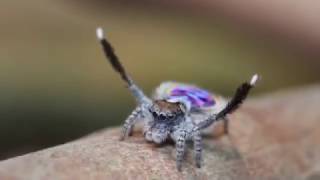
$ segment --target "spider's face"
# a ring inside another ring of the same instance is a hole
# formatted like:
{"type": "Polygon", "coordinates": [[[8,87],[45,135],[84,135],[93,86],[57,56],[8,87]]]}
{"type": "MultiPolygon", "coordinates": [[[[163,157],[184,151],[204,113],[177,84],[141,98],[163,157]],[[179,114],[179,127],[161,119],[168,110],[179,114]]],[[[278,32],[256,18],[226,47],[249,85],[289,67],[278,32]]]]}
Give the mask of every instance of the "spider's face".
{"type": "Polygon", "coordinates": [[[168,102],[164,100],[155,100],[153,104],[149,110],[153,117],[156,122],[167,122],[169,123],[181,118],[182,117],[184,117],[185,113],[185,109],[183,105],[180,103],[174,103],[168,102]]]}

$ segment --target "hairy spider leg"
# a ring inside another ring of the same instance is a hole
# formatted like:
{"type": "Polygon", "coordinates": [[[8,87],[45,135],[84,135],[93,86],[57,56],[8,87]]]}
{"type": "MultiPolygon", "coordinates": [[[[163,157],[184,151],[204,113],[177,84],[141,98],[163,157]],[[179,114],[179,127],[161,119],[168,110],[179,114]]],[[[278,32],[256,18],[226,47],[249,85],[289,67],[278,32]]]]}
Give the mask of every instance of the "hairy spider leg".
{"type": "Polygon", "coordinates": [[[180,131],[178,137],[176,141],[176,165],[178,170],[181,171],[182,163],[185,153],[186,149],[187,132],[187,131],[183,129],[181,130],[180,131]]]}
{"type": "Polygon", "coordinates": [[[121,76],[121,77],[127,84],[129,89],[134,97],[138,103],[139,104],[141,104],[146,103],[150,101],[148,97],[143,93],[142,89],[137,86],[131,78],[126,72],[117,55],[116,55],[114,50],[112,46],[109,41],[105,38],[104,33],[102,28],[97,28],[96,33],[97,37],[101,44],[105,55],[107,59],[108,59],[114,70],[118,72],[121,76]]]}
{"type": "Polygon", "coordinates": [[[134,125],[137,121],[140,117],[141,119],[142,111],[141,107],[138,106],[127,118],[124,123],[122,129],[122,133],[120,137],[120,140],[124,140],[126,138],[130,135],[131,135],[134,125]]]}
{"type": "Polygon", "coordinates": [[[200,168],[201,167],[202,159],[202,138],[200,130],[198,130],[194,132],[193,137],[194,155],[196,166],[196,167],[200,168]]]}
{"type": "Polygon", "coordinates": [[[244,83],[238,87],[234,95],[231,100],[227,103],[226,107],[219,112],[219,113],[211,115],[209,118],[204,121],[200,122],[197,126],[196,129],[203,129],[208,127],[213,123],[216,121],[223,120],[226,115],[230,114],[240,107],[240,106],[246,98],[251,89],[253,88],[256,83],[258,79],[258,75],[256,73],[251,79],[250,83],[246,82],[244,83]]]}
{"type": "Polygon", "coordinates": [[[115,71],[116,71],[120,74],[122,79],[126,82],[131,93],[134,97],[137,103],[138,103],[138,107],[131,113],[125,121],[125,122],[122,129],[122,133],[120,139],[120,140],[124,140],[127,136],[131,134],[134,125],[138,119],[143,117],[147,110],[151,102],[151,100],[146,96],[145,95],[141,88],[138,87],[131,78],[126,72],[118,57],[115,53],[113,48],[109,41],[105,38],[104,33],[102,28],[97,28],[96,33],[97,37],[101,44],[105,55],[115,71]]]}

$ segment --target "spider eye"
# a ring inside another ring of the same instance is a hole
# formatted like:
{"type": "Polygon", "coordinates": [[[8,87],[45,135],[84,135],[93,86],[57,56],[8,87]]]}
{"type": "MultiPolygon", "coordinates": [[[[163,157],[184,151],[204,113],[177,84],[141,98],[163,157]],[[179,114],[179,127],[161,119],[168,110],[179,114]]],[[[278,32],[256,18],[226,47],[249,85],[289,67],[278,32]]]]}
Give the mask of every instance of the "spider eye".
{"type": "Polygon", "coordinates": [[[156,118],[157,118],[158,114],[156,112],[152,112],[153,117],[156,118]]]}
{"type": "Polygon", "coordinates": [[[161,120],[165,120],[166,119],[165,115],[161,114],[159,116],[160,121],[161,120]]]}
{"type": "Polygon", "coordinates": [[[174,117],[174,115],[168,115],[169,120],[170,119],[173,119],[174,117]]]}

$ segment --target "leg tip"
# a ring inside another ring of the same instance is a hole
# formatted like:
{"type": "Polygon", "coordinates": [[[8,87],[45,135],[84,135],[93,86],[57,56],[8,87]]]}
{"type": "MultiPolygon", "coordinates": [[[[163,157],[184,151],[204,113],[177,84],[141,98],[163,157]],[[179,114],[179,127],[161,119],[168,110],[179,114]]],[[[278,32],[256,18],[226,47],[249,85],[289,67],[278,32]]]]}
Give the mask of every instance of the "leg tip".
{"type": "Polygon", "coordinates": [[[250,81],[250,85],[253,86],[254,86],[259,78],[258,74],[254,74],[251,79],[250,81]]]}
{"type": "Polygon", "coordinates": [[[119,141],[124,141],[126,139],[126,135],[122,134],[121,134],[119,138],[119,141]]]}
{"type": "Polygon", "coordinates": [[[180,172],[182,172],[182,170],[181,166],[176,168],[178,169],[177,170],[180,172]]]}
{"type": "Polygon", "coordinates": [[[182,167],[181,163],[177,163],[176,166],[178,171],[181,172],[182,171],[182,167]]]}
{"type": "Polygon", "coordinates": [[[196,155],[195,164],[197,168],[201,168],[202,164],[202,159],[200,155],[198,155],[197,157],[196,155]]]}
{"type": "Polygon", "coordinates": [[[199,168],[201,168],[201,163],[196,163],[196,167],[199,168]]]}

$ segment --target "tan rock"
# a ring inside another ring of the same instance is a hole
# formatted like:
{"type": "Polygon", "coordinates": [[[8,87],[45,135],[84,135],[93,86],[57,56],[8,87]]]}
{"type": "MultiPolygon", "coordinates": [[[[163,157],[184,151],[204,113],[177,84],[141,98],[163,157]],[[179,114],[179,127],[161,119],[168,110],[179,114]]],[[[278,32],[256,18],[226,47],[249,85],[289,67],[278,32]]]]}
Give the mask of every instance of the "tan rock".
{"type": "Polygon", "coordinates": [[[293,91],[284,92],[261,97],[246,102],[242,108],[231,116],[230,131],[230,136],[217,136],[221,131],[221,127],[217,129],[216,136],[206,137],[204,143],[204,166],[200,169],[195,168],[191,148],[187,156],[187,160],[184,164],[182,173],[177,171],[175,165],[174,146],[169,144],[159,147],[145,142],[140,133],[136,133],[126,141],[118,141],[119,129],[107,129],[76,141],[55,147],[0,162],[0,180],[55,180],[59,179],[66,180],[81,180],[96,179],[100,180],[111,179],[311,179],[320,179],[320,86],[314,86],[293,91]]]}

